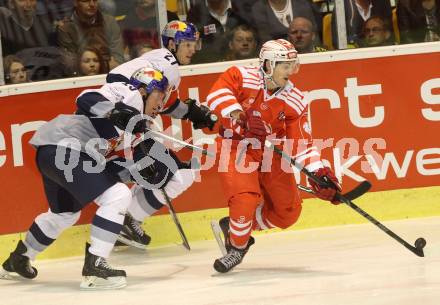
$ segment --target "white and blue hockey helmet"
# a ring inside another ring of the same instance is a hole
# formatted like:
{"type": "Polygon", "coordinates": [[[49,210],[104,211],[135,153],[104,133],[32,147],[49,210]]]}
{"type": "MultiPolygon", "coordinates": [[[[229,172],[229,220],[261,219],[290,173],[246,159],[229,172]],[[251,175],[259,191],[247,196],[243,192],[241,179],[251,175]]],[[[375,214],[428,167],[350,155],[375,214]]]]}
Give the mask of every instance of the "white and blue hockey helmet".
{"type": "Polygon", "coordinates": [[[144,67],[135,71],[128,82],[137,89],[141,88],[145,88],[146,92],[149,94],[155,89],[165,93],[168,91],[168,79],[159,71],[150,67],[144,67]]]}
{"type": "Polygon", "coordinates": [[[201,41],[200,34],[195,25],[189,22],[185,22],[176,20],[173,20],[165,25],[161,35],[164,47],[167,47],[170,39],[173,39],[176,45],[178,45],[183,41],[196,41],[196,50],[201,50],[201,41]]]}

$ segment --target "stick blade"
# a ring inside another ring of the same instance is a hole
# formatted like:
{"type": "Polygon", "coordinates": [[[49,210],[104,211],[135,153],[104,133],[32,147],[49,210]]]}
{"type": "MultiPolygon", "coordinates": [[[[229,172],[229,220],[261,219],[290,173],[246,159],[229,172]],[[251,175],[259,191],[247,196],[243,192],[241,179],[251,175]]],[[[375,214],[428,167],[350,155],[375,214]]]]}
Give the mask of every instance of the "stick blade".
{"type": "Polygon", "coordinates": [[[366,181],[361,182],[360,184],[350,191],[342,195],[345,198],[351,201],[356,199],[368,192],[371,188],[372,186],[370,182],[365,180],[366,181]]]}
{"type": "Polygon", "coordinates": [[[415,254],[421,257],[424,257],[424,253],[423,249],[426,245],[426,243],[427,243],[425,239],[421,237],[416,240],[414,244],[415,246],[415,254]]]}

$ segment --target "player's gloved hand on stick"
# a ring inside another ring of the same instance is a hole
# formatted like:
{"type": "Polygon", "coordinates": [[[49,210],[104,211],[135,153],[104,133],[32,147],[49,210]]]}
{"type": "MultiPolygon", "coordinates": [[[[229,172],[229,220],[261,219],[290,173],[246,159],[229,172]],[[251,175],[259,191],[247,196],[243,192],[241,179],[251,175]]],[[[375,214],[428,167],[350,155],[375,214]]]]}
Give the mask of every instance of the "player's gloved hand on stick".
{"type": "Polygon", "coordinates": [[[146,132],[147,128],[146,121],[145,119],[141,119],[137,121],[133,129],[134,130],[126,130],[129,123],[130,119],[137,115],[141,114],[137,109],[122,102],[115,103],[115,108],[110,111],[108,119],[117,127],[122,130],[131,132],[132,133],[142,133],[146,132]]]}
{"type": "Polygon", "coordinates": [[[321,168],[314,172],[315,176],[316,176],[325,182],[329,186],[323,187],[313,180],[309,178],[308,180],[310,184],[312,189],[317,197],[323,200],[327,200],[336,205],[340,203],[336,198],[335,200],[336,192],[341,192],[342,190],[341,186],[338,180],[332,171],[329,167],[321,168]]]}
{"type": "Polygon", "coordinates": [[[188,105],[188,113],[183,117],[193,123],[193,129],[201,129],[206,127],[213,131],[214,126],[217,121],[217,116],[211,113],[208,107],[203,105],[199,105],[194,99],[188,99],[183,102],[188,105]]]}
{"type": "Polygon", "coordinates": [[[262,148],[264,145],[266,138],[269,134],[267,130],[264,122],[259,114],[259,113],[253,111],[249,109],[246,113],[240,113],[240,124],[244,129],[244,138],[255,138],[260,141],[262,148]]]}
{"type": "Polygon", "coordinates": [[[186,166],[186,164],[179,160],[179,159],[175,153],[167,148],[161,143],[151,138],[147,138],[136,146],[134,149],[133,158],[137,164],[142,165],[138,162],[148,155],[147,159],[150,164],[141,169],[138,170],[139,173],[149,184],[154,185],[161,189],[165,187],[171,179],[177,170],[186,166]]]}

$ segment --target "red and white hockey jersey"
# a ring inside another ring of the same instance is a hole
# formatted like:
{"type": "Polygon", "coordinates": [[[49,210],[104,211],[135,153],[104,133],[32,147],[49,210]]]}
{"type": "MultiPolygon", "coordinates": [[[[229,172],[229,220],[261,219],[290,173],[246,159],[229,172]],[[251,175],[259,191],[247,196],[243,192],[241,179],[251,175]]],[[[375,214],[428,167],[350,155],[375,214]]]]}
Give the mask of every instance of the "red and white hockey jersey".
{"type": "Polygon", "coordinates": [[[320,160],[320,154],[318,149],[313,144],[311,133],[310,125],[308,121],[308,106],[304,98],[304,94],[289,81],[286,86],[271,94],[265,88],[263,72],[258,67],[236,67],[234,66],[225,71],[219,78],[211,89],[207,99],[208,105],[212,111],[220,117],[221,129],[230,129],[237,137],[240,133],[240,129],[230,117],[230,113],[236,110],[246,111],[250,109],[259,112],[263,121],[270,130],[271,134],[276,136],[277,139],[287,139],[294,140],[294,146],[293,153],[298,162],[302,163],[308,170],[313,171],[324,166],[320,160]]]}

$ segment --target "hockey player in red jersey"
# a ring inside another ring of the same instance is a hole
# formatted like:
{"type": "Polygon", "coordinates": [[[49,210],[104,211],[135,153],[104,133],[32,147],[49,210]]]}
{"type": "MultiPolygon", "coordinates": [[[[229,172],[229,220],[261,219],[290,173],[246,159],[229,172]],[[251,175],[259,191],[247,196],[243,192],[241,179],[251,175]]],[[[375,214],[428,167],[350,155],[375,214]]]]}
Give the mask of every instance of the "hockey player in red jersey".
{"type": "Polygon", "coordinates": [[[279,39],[265,42],[259,54],[260,67],[231,67],[222,74],[213,86],[207,98],[210,109],[219,116],[221,125],[217,141],[220,146],[231,145],[227,170],[219,173],[229,208],[229,216],[220,220],[220,226],[225,236],[226,255],[214,261],[214,268],[219,272],[227,272],[240,263],[254,241],[250,234],[254,230],[263,230],[277,227],[283,229],[292,226],[298,219],[301,212],[301,201],[292,172],[282,169],[282,159],[275,153],[268,167],[264,160],[264,144],[267,138],[285,139],[284,143],[294,143],[293,148],[289,152],[310,171],[320,177],[331,181],[334,188],[323,188],[310,180],[311,187],[319,198],[338,204],[334,199],[336,192],[341,190],[337,179],[329,167],[323,167],[318,149],[314,146],[308,121],[307,110],[308,106],[302,92],[288,79],[299,70],[299,60],[294,46],[286,40],[279,39]],[[244,170],[239,164],[252,164],[258,164],[255,171],[244,170]]]}

